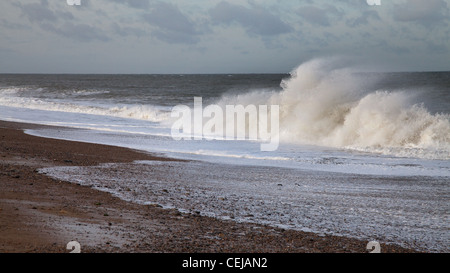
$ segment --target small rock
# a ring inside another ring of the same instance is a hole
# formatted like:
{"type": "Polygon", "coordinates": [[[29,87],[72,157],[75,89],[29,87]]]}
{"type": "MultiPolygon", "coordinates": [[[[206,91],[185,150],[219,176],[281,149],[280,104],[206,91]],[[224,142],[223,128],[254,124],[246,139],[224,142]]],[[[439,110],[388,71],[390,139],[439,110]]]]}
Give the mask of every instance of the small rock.
{"type": "Polygon", "coordinates": [[[171,213],[171,215],[176,216],[182,216],[181,212],[177,211],[179,210],[174,209],[171,213]]]}

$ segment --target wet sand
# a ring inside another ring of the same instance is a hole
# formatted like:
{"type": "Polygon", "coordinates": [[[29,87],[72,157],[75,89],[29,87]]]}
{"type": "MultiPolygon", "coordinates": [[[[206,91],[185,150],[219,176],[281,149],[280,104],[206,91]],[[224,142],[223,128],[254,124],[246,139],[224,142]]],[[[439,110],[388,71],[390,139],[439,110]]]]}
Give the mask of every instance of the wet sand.
{"type": "MultiPolygon", "coordinates": [[[[164,209],[156,205],[141,205],[119,199],[108,193],[99,191],[93,188],[56,180],[38,172],[38,168],[57,166],[93,166],[103,163],[124,163],[136,160],[159,160],[166,161],[175,160],[155,154],[149,154],[124,148],[110,146],[42,138],[24,134],[23,129],[39,128],[43,126],[0,121],[0,253],[67,253],[66,244],[71,241],[78,241],[81,246],[81,252],[96,253],[367,253],[366,246],[368,242],[345,237],[331,236],[322,236],[312,233],[288,230],[262,225],[228,221],[192,214],[182,213],[173,209],[164,209]]],[[[385,253],[406,253],[415,251],[397,246],[381,244],[381,251],[385,253]]]]}

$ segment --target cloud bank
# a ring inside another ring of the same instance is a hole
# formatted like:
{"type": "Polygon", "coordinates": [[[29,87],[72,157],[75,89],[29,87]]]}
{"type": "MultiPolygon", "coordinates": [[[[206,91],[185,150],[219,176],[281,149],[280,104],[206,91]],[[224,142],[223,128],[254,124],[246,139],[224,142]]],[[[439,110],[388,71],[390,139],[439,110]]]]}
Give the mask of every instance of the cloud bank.
{"type": "Polygon", "coordinates": [[[9,66],[1,68],[2,72],[35,70],[37,66],[25,62],[26,58],[38,63],[49,63],[48,67],[40,69],[74,72],[78,71],[107,72],[177,73],[280,72],[288,72],[299,63],[315,57],[335,55],[347,55],[394,70],[450,70],[450,8],[447,0],[412,0],[382,1],[382,6],[369,6],[365,0],[330,1],[318,0],[293,1],[259,0],[240,1],[236,0],[187,1],[173,0],[164,1],[148,0],[81,0],[81,6],[70,6],[59,0],[19,0],[0,2],[1,57],[9,66]],[[60,67],[61,56],[65,57],[70,66],[60,67]],[[88,67],[79,64],[88,62],[88,67]]]}

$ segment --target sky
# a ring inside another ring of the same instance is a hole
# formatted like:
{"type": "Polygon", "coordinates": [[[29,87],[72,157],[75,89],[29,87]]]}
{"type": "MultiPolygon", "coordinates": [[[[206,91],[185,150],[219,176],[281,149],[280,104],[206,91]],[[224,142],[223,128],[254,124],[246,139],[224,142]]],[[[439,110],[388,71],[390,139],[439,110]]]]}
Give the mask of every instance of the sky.
{"type": "Polygon", "coordinates": [[[368,0],[343,0],[339,1],[307,0],[171,0],[164,1],[144,0],[80,0],[80,5],[69,5],[67,0],[5,0],[0,2],[0,73],[81,73],[156,74],[223,73],[288,73],[304,62],[316,58],[327,58],[342,57],[359,66],[361,70],[378,71],[450,71],[450,0],[380,0],[381,5],[369,5],[378,1],[368,0]]]}

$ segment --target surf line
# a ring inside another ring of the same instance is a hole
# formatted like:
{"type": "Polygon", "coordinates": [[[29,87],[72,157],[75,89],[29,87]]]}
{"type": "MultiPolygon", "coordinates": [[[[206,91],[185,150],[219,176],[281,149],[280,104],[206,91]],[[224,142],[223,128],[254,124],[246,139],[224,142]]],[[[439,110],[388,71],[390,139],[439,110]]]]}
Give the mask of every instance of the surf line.
{"type": "Polygon", "coordinates": [[[177,105],[172,108],[171,118],[179,118],[173,122],[171,129],[171,135],[174,140],[200,140],[204,139],[213,140],[250,140],[261,141],[260,148],[261,151],[275,151],[279,145],[279,105],[257,105],[250,104],[245,106],[241,105],[225,105],[224,109],[219,105],[213,103],[203,108],[203,102],[202,97],[194,97],[194,105],[193,109],[186,105],[177,105]]]}

